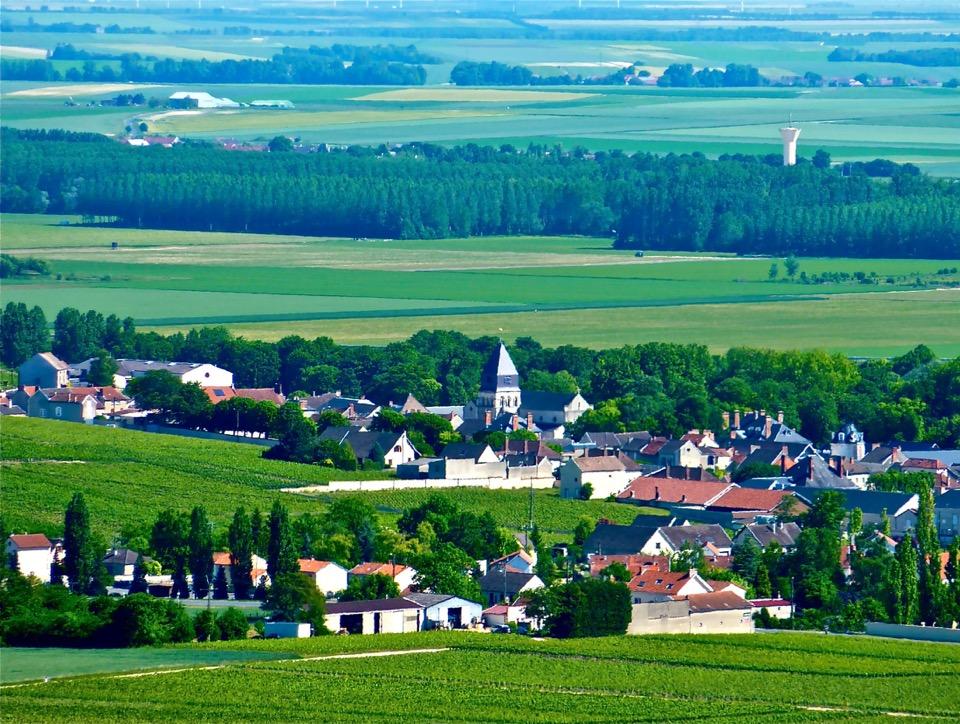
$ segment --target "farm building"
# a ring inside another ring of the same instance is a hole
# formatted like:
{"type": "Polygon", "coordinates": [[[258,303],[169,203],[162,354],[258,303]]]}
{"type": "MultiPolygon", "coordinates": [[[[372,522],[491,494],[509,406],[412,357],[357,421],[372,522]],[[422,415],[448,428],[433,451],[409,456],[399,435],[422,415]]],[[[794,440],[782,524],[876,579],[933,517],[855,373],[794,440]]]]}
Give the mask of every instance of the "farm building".
{"type": "Polygon", "coordinates": [[[68,383],[69,366],[50,352],[35,354],[19,366],[19,382],[21,386],[31,386],[47,388],[55,388],[66,387],[68,383]]]}
{"type": "Polygon", "coordinates": [[[407,633],[419,631],[423,628],[424,612],[422,605],[406,598],[387,599],[333,603],[327,605],[325,621],[328,629],[334,632],[345,631],[351,634],[407,633]]]}
{"type": "Polygon", "coordinates": [[[23,576],[34,576],[44,583],[49,583],[51,579],[51,568],[54,561],[54,547],[50,540],[43,534],[24,534],[22,535],[10,535],[6,542],[6,554],[10,562],[23,576]]]}
{"type": "Polygon", "coordinates": [[[479,621],[482,615],[482,606],[478,603],[454,596],[443,594],[419,593],[412,593],[405,598],[423,606],[423,624],[425,629],[448,628],[455,629],[465,627],[479,621]]]}
{"type": "MultiPolygon", "coordinates": [[[[203,387],[233,387],[233,372],[205,363],[151,361],[130,359],[118,359],[118,375],[124,379],[123,385],[118,385],[121,389],[133,378],[142,376],[148,372],[156,370],[162,370],[178,376],[183,383],[196,383],[203,387]]],[[[81,370],[86,362],[76,366],[81,370]]]]}
{"type": "Polygon", "coordinates": [[[347,587],[348,571],[334,562],[311,559],[298,559],[299,571],[313,582],[318,590],[326,595],[332,595],[343,590],[347,587]]]}
{"type": "Polygon", "coordinates": [[[290,100],[252,100],[249,105],[253,108],[268,109],[293,109],[295,106],[290,100]]]}
{"type": "Polygon", "coordinates": [[[217,98],[206,92],[188,92],[180,91],[172,94],[168,100],[168,105],[173,108],[184,109],[240,108],[240,104],[228,98],[217,98]]]}

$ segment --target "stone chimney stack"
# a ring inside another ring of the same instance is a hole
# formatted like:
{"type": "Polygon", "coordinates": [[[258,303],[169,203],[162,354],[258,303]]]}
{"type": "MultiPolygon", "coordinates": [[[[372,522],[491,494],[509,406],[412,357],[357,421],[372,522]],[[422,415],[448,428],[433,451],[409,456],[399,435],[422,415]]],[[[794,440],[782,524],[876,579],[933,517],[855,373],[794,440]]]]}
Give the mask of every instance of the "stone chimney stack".
{"type": "Polygon", "coordinates": [[[492,416],[493,414],[491,410],[486,410],[484,418],[485,426],[488,427],[492,424],[492,416]]]}
{"type": "Polygon", "coordinates": [[[533,416],[532,412],[528,412],[526,416],[526,425],[528,431],[534,426],[533,416]]]}
{"type": "Polygon", "coordinates": [[[773,420],[771,416],[767,415],[764,415],[764,439],[770,439],[772,432],[772,424],[773,420]]]}
{"type": "Polygon", "coordinates": [[[730,421],[731,417],[730,412],[724,411],[722,414],[723,428],[721,429],[726,430],[730,428],[730,421]]]}
{"type": "Polygon", "coordinates": [[[519,429],[519,419],[518,415],[514,414],[512,417],[511,421],[511,425],[513,430],[516,431],[519,429]]]}
{"type": "Polygon", "coordinates": [[[783,424],[784,420],[784,414],[783,410],[778,410],[777,415],[777,422],[781,424],[783,424]]]}
{"type": "Polygon", "coordinates": [[[658,501],[661,499],[660,491],[659,486],[655,486],[655,500],[658,501]]]}
{"type": "Polygon", "coordinates": [[[740,412],[739,408],[734,410],[733,426],[735,429],[739,429],[741,420],[740,419],[740,412]]]}

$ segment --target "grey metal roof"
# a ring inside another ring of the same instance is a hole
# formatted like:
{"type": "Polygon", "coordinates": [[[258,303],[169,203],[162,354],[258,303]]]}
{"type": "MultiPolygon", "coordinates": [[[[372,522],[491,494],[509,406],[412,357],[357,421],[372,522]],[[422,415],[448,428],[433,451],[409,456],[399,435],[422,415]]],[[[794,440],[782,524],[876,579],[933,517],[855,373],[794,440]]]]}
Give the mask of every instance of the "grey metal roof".
{"type": "Polygon", "coordinates": [[[692,545],[701,546],[710,543],[718,547],[730,547],[733,543],[722,526],[715,524],[661,527],[659,533],[676,548],[681,548],[686,542],[692,545]]]}
{"type": "Polygon", "coordinates": [[[379,611],[390,611],[406,609],[419,609],[425,606],[406,598],[393,598],[391,599],[384,599],[330,603],[326,605],[326,614],[342,614],[361,613],[379,611]]]}

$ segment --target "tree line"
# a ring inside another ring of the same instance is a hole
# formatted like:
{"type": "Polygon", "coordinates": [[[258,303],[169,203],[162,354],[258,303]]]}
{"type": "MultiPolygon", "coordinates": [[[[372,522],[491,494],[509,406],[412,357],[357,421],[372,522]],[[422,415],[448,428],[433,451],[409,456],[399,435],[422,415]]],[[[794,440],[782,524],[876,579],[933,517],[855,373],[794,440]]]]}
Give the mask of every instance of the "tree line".
{"type": "Polygon", "coordinates": [[[85,61],[81,68],[72,67],[61,73],[50,60],[3,61],[2,73],[9,80],[25,80],[169,83],[295,84],[424,85],[426,72],[422,65],[412,62],[436,61],[434,57],[419,53],[415,47],[334,45],[329,48],[313,46],[307,49],[286,47],[269,59],[254,59],[211,61],[204,59],[149,59],[136,54],[118,55],[119,67],[95,62],[102,58],[71,48],[56,48],[54,54],[83,57],[85,61]]]}
{"type": "Polygon", "coordinates": [[[525,65],[509,65],[495,61],[483,62],[461,61],[451,70],[450,81],[459,86],[527,86],[596,85],[621,85],[630,79],[649,76],[649,72],[645,70],[634,73],[632,65],[602,76],[584,76],[579,74],[574,77],[568,74],[542,75],[536,74],[525,65]]]}
{"type": "MultiPolygon", "coordinates": [[[[716,356],[699,344],[647,343],[597,351],[568,344],[548,349],[530,337],[520,337],[511,346],[511,354],[518,367],[524,389],[558,392],[579,391],[596,406],[570,427],[575,436],[585,430],[616,431],[644,429],[677,436],[692,428],[720,429],[722,412],[734,409],[784,410],[785,420],[814,442],[826,443],[843,422],[855,422],[871,441],[928,440],[947,448],[960,445],[960,358],[942,361],[924,344],[898,357],[855,362],[843,355],[817,351],[779,351],[736,347],[716,356]]],[[[477,397],[482,367],[499,342],[494,336],[471,338],[456,331],[422,330],[404,341],[383,346],[339,345],[326,336],[309,340],[292,334],[274,343],[236,338],[224,327],[206,327],[169,335],[137,331],[133,320],[65,308],[56,316],[52,342],[42,309],[9,302],[0,315],[0,359],[13,368],[38,351],[50,351],[71,363],[105,354],[111,357],[212,363],[233,371],[236,387],[279,387],[292,397],[340,389],[347,396],[365,395],[380,402],[399,401],[411,393],[425,405],[463,404],[477,397]]],[[[425,442],[442,447],[442,432],[422,427],[425,442]]]]}
{"type": "Polygon", "coordinates": [[[870,52],[854,48],[836,47],[828,56],[828,60],[834,62],[875,62],[898,63],[916,66],[928,67],[933,66],[960,66],[960,49],[948,47],[901,49],[895,49],[879,52],[870,52]]]}
{"type": "Polygon", "coordinates": [[[724,156],[714,162],[699,155],[624,154],[532,145],[523,151],[507,145],[499,149],[469,145],[452,148],[413,143],[397,149],[353,147],[307,154],[277,153],[233,153],[203,144],[180,144],[172,149],[145,149],[88,140],[85,134],[2,130],[5,163],[0,171],[3,212],[76,213],[117,218],[119,224],[142,227],[389,238],[431,238],[501,234],[581,234],[613,236],[618,247],[820,256],[957,258],[960,254],[960,185],[919,174],[913,165],[893,166],[889,183],[877,183],[855,165],[843,174],[826,162],[783,167],[780,156],[724,156]]]}

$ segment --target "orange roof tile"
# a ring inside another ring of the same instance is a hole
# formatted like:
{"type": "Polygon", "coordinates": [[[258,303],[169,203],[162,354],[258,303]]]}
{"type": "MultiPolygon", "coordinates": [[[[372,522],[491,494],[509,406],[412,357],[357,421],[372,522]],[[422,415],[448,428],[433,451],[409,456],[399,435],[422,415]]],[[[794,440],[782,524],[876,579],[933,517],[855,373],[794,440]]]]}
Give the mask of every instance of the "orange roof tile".
{"type": "Polygon", "coordinates": [[[641,476],[632,481],[616,498],[623,500],[661,501],[676,503],[686,503],[694,505],[706,505],[730,487],[730,483],[718,482],[690,481],[672,478],[657,478],[641,476]]]}
{"type": "Polygon", "coordinates": [[[24,534],[20,535],[10,535],[9,538],[16,546],[19,550],[29,550],[50,549],[52,545],[51,541],[43,534],[24,534]]]}

